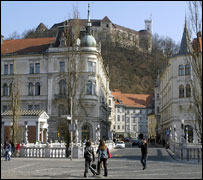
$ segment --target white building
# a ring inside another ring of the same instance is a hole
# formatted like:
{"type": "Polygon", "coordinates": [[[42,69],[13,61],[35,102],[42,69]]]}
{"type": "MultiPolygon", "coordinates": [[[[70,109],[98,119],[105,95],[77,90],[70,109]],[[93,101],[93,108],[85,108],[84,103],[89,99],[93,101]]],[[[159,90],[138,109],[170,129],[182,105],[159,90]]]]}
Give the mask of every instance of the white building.
{"type": "MultiPolygon", "coordinates": [[[[57,140],[60,123],[67,121],[67,111],[65,106],[67,74],[68,72],[68,66],[70,62],[69,55],[74,53],[75,63],[77,64],[77,68],[83,63],[83,68],[76,72],[80,74],[79,85],[76,89],[76,97],[73,101],[77,103],[80,101],[82,109],[78,107],[73,119],[78,121],[79,141],[86,139],[93,141],[95,141],[98,135],[102,138],[109,138],[108,135],[110,130],[109,121],[109,76],[104,66],[101,54],[101,47],[97,45],[96,41],[90,32],[91,26],[89,12],[88,10],[88,21],[86,24],[86,34],[82,39],[77,41],[77,47],[67,47],[65,41],[62,31],[65,27],[60,27],[56,38],[40,38],[30,39],[8,40],[3,41],[1,48],[1,85],[2,89],[1,98],[1,113],[9,110],[10,101],[10,86],[13,74],[21,80],[21,106],[22,110],[44,110],[49,116],[48,122],[49,126],[49,140],[57,140]]],[[[2,117],[2,124],[6,120],[2,117]]]]}
{"type": "Polygon", "coordinates": [[[152,96],[145,94],[126,94],[122,93],[118,90],[115,91],[111,93],[113,94],[115,101],[115,113],[114,111],[115,116],[114,119],[115,123],[113,129],[115,132],[117,137],[129,137],[136,138],[140,135],[138,134],[143,134],[145,138],[146,137],[148,136],[147,131],[147,115],[152,112],[153,107],[152,96]]]}
{"type": "Polygon", "coordinates": [[[189,48],[188,40],[186,23],[184,29],[180,48],[179,53],[175,55],[169,59],[168,65],[165,70],[161,73],[160,80],[156,85],[155,90],[155,114],[159,115],[160,112],[160,120],[159,124],[161,136],[161,140],[165,140],[165,142],[169,141],[181,144],[185,141],[186,138],[186,143],[198,143],[198,138],[195,129],[195,114],[192,107],[192,92],[193,90],[191,84],[191,80],[195,82],[195,77],[194,72],[190,64],[189,59],[188,46],[189,48]],[[185,133],[183,133],[183,128],[184,130],[185,133]]]}

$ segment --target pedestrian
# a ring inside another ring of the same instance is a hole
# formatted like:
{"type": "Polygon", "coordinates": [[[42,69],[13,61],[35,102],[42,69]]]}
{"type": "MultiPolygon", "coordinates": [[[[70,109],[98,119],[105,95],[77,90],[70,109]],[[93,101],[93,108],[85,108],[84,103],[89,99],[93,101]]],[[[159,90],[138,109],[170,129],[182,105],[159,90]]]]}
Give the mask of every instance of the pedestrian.
{"type": "Polygon", "coordinates": [[[87,140],[84,154],[85,162],[85,168],[84,177],[87,177],[88,169],[90,169],[90,171],[94,174],[92,175],[96,175],[97,173],[94,169],[93,167],[92,169],[92,165],[95,161],[95,156],[93,147],[91,147],[91,143],[92,142],[88,141],[87,140]]]}
{"type": "Polygon", "coordinates": [[[5,155],[5,159],[6,161],[10,161],[11,157],[11,145],[7,140],[4,145],[4,150],[5,154],[3,155],[5,155]]]}
{"type": "Polygon", "coordinates": [[[100,142],[99,146],[97,150],[98,158],[98,162],[97,171],[99,175],[100,173],[100,168],[101,168],[100,166],[103,161],[104,172],[104,176],[106,176],[107,178],[108,172],[107,165],[107,161],[109,157],[108,156],[108,152],[109,150],[105,144],[103,140],[100,140],[100,142]]]}
{"type": "Polygon", "coordinates": [[[146,169],[147,165],[147,161],[148,149],[147,140],[145,139],[143,139],[141,146],[140,144],[141,150],[141,154],[142,152],[141,158],[141,162],[143,166],[143,170],[146,169]]]}
{"type": "Polygon", "coordinates": [[[16,157],[19,157],[20,153],[20,143],[18,143],[16,147],[16,157]]]}

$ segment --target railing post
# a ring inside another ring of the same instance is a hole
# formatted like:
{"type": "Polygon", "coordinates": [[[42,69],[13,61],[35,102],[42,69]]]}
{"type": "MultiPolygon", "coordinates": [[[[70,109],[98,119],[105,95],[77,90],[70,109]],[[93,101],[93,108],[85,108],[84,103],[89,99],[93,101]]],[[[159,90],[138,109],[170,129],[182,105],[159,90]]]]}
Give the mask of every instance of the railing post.
{"type": "Polygon", "coordinates": [[[189,149],[187,147],[187,159],[189,162],[189,149]]]}
{"type": "Polygon", "coordinates": [[[200,149],[197,149],[198,153],[198,163],[200,163],[200,149]]]}
{"type": "Polygon", "coordinates": [[[183,148],[181,148],[181,160],[183,160],[183,148]]]}

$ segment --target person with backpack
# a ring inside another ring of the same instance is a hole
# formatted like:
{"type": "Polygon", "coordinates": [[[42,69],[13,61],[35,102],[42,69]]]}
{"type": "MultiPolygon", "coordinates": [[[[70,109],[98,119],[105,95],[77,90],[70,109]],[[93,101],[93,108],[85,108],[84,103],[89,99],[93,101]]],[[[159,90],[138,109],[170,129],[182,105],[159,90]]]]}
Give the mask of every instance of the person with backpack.
{"type": "Polygon", "coordinates": [[[95,158],[95,156],[93,147],[91,147],[91,143],[92,142],[88,141],[87,140],[85,149],[84,153],[85,163],[85,168],[84,177],[87,177],[88,169],[90,169],[90,171],[94,174],[92,175],[97,175],[97,173],[93,167],[92,166],[92,161],[94,164],[95,158]]]}
{"type": "Polygon", "coordinates": [[[97,171],[99,176],[100,174],[100,166],[103,161],[104,172],[104,176],[106,176],[107,178],[108,173],[107,164],[107,160],[109,157],[109,150],[105,144],[103,140],[100,140],[100,143],[97,151],[98,157],[98,162],[97,171]]]}

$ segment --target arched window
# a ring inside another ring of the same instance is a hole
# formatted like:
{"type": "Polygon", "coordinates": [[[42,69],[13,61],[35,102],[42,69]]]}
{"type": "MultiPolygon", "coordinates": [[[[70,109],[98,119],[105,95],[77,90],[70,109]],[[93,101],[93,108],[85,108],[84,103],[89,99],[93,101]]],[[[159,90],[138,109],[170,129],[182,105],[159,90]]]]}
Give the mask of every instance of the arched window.
{"type": "Polygon", "coordinates": [[[7,83],[4,83],[3,86],[3,96],[8,96],[8,87],[7,83]]]}
{"type": "Polygon", "coordinates": [[[179,65],[179,76],[184,76],[184,66],[183,65],[179,65]]]}
{"type": "Polygon", "coordinates": [[[66,93],[66,84],[65,80],[60,80],[59,83],[59,94],[61,95],[65,95],[66,93]]]}
{"type": "Polygon", "coordinates": [[[12,92],[12,83],[10,83],[9,88],[9,96],[11,96],[12,92]]]}
{"type": "Polygon", "coordinates": [[[59,104],[58,109],[59,116],[64,115],[65,115],[65,106],[63,104],[59,104]]]}
{"type": "Polygon", "coordinates": [[[35,85],[35,94],[36,96],[40,95],[40,83],[38,81],[35,85]]]}
{"type": "Polygon", "coordinates": [[[87,83],[87,94],[90,95],[95,95],[95,83],[93,83],[93,82],[89,80],[87,83]]]}
{"type": "Polygon", "coordinates": [[[185,75],[190,75],[191,73],[191,69],[190,64],[186,64],[185,67],[185,75]]]}
{"type": "Polygon", "coordinates": [[[179,98],[184,98],[184,87],[185,86],[181,85],[179,87],[179,98]]]}
{"type": "Polygon", "coordinates": [[[189,125],[186,125],[184,129],[185,133],[185,138],[187,142],[192,143],[193,143],[193,127],[189,125]]]}
{"type": "Polygon", "coordinates": [[[33,92],[34,86],[32,82],[30,82],[28,86],[28,94],[29,96],[33,96],[33,93],[34,91],[33,92]]]}
{"type": "Polygon", "coordinates": [[[187,84],[186,87],[186,97],[191,97],[191,88],[189,84],[187,84]]]}

